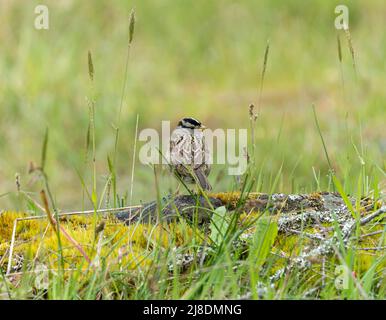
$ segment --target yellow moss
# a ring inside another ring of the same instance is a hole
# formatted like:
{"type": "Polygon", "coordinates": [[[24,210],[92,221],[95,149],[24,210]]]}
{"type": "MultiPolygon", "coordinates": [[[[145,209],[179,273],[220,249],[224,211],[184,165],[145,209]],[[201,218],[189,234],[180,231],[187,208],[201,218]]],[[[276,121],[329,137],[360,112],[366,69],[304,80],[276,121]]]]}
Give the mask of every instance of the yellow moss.
{"type": "Polygon", "coordinates": [[[354,268],[356,272],[358,272],[362,273],[367,271],[375,261],[375,257],[370,255],[369,254],[364,252],[361,252],[356,254],[357,263],[356,267],[358,268],[354,268]]]}
{"type": "MultiPolygon", "coordinates": [[[[149,265],[151,261],[147,257],[153,248],[160,246],[166,248],[173,246],[189,245],[196,237],[196,242],[200,241],[199,231],[194,232],[187,224],[173,223],[166,225],[139,224],[126,226],[114,218],[97,217],[95,221],[93,216],[79,216],[60,218],[60,224],[73,239],[80,244],[82,248],[92,261],[95,257],[98,239],[95,239],[95,227],[104,219],[105,225],[103,233],[105,243],[100,249],[100,258],[109,255],[110,268],[114,269],[122,267],[133,268],[138,265],[143,266],[149,265]]],[[[45,218],[37,220],[19,221],[17,227],[14,249],[14,256],[20,254],[25,256],[28,251],[30,257],[43,261],[51,267],[57,267],[58,257],[58,242],[57,235],[45,218]]],[[[5,264],[8,258],[5,254],[10,246],[13,225],[16,218],[26,217],[24,213],[6,212],[0,215],[0,263],[5,264]]],[[[85,261],[79,250],[61,233],[62,252],[65,263],[65,268],[75,268],[81,263],[85,261]]],[[[83,267],[88,267],[86,262],[83,267]]]]}
{"type": "MultiPolygon", "coordinates": [[[[133,269],[139,267],[144,268],[150,265],[154,248],[160,246],[164,248],[179,247],[185,245],[189,246],[193,243],[199,244],[205,237],[204,231],[193,229],[186,223],[180,222],[161,225],[146,224],[126,225],[112,217],[104,217],[98,216],[95,221],[93,215],[79,215],[60,219],[61,225],[82,247],[91,260],[95,259],[97,252],[98,236],[95,240],[95,228],[102,220],[106,223],[103,232],[103,244],[100,250],[100,258],[107,257],[106,262],[111,270],[133,269]]],[[[46,219],[37,220],[19,221],[17,226],[16,239],[13,256],[20,255],[31,258],[36,258],[40,262],[45,264],[50,268],[57,269],[58,257],[58,243],[56,234],[48,223],[46,219]]],[[[7,262],[8,256],[5,254],[9,248],[15,219],[25,217],[27,214],[16,212],[5,212],[0,215],[0,266],[4,266],[7,262]]],[[[286,256],[296,256],[312,241],[304,236],[300,246],[298,235],[287,235],[279,234],[273,248],[273,252],[286,256]]],[[[68,269],[74,269],[81,265],[84,271],[88,265],[79,250],[62,234],[61,239],[63,249],[64,267],[68,269]]],[[[382,254],[382,251],[368,253],[364,251],[358,254],[356,265],[360,273],[368,270],[375,258],[382,254]]],[[[358,247],[374,247],[379,246],[380,235],[366,237],[354,245],[358,247]]],[[[240,225],[249,225],[262,213],[254,211],[240,214],[240,225]]],[[[226,203],[236,203],[241,193],[235,192],[214,195],[226,203]]],[[[361,228],[361,234],[381,230],[381,225],[377,228],[366,226],[361,228]]],[[[287,260],[279,258],[272,270],[277,270],[284,266],[287,260]]],[[[314,227],[308,227],[303,232],[314,233],[320,231],[314,227]]],[[[249,198],[257,198],[259,194],[251,194],[249,198]]],[[[249,228],[247,233],[253,233],[255,228],[249,228]]],[[[384,263],[376,269],[385,268],[384,263]]],[[[315,194],[314,198],[318,199],[318,194],[315,194]]],[[[315,267],[320,263],[316,260],[315,267]]],[[[322,224],[327,227],[332,224],[322,224]]]]}
{"type": "Polygon", "coordinates": [[[25,214],[18,212],[9,211],[5,211],[0,214],[0,244],[4,241],[8,241],[8,239],[10,239],[12,235],[13,226],[15,219],[24,217],[26,215],[25,214]]]}
{"type": "MultiPolygon", "coordinates": [[[[220,193],[211,193],[207,195],[210,197],[215,198],[221,200],[221,202],[225,205],[233,207],[236,206],[238,201],[239,201],[241,194],[240,192],[224,192],[220,193]]],[[[254,192],[253,193],[249,193],[246,199],[249,200],[255,200],[262,194],[254,192]]]]}
{"type": "Polygon", "coordinates": [[[384,202],[381,200],[376,200],[374,204],[376,208],[379,208],[384,205],[384,202]]]}
{"type": "Polygon", "coordinates": [[[316,207],[320,207],[322,204],[322,197],[320,193],[318,192],[314,192],[310,194],[309,193],[308,199],[311,205],[311,206],[316,207]]]}
{"type": "Polygon", "coordinates": [[[240,192],[227,192],[223,193],[212,193],[207,196],[212,197],[221,200],[221,202],[225,205],[236,205],[236,204],[240,197],[240,192]]]}
{"type": "Polygon", "coordinates": [[[282,251],[289,256],[294,256],[300,254],[300,249],[304,248],[303,244],[306,244],[309,240],[305,238],[301,239],[303,245],[299,246],[300,240],[299,236],[295,235],[279,235],[276,239],[274,246],[281,250],[282,251]]]}
{"type": "Polygon", "coordinates": [[[247,225],[256,220],[261,214],[260,212],[253,211],[249,213],[245,212],[241,214],[240,215],[239,219],[241,224],[243,225],[247,225]]]}
{"type": "Polygon", "coordinates": [[[309,194],[309,199],[320,200],[322,198],[320,192],[313,192],[309,194]]]}

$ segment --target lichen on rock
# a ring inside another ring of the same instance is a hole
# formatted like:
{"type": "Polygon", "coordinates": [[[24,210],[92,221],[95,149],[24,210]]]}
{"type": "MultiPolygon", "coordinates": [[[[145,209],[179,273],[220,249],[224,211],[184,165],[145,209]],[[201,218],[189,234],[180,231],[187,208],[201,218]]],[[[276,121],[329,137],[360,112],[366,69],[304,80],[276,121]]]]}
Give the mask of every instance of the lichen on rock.
{"type": "MultiPolygon", "coordinates": [[[[99,216],[95,222],[94,217],[81,215],[61,218],[60,222],[71,236],[80,243],[87,254],[93,259],[98,255],[108,257],[111,270],[145,268],[152,263],[154,248],[173,249],[175,261],[170,260],[167,267],[172,273],[174,266],[186,271],[193,263],[204,263],[206,258],[211,255],[210,225],[214,210],[222,206],[226,206],[226,219],[231,219],[236,213],[238,218],[238,228],[244,231],[233,241],[234,251],[248,252],[256,229],[256,222],[263,216],[277,224],[278,234],[270,252],[275,258],[275,264],[270,266],[270,276],[273,283],[292,270],[311,270],[321,272],[323,259],[328,256],[333,262],[335,251],[340,245],[357,250],[380,246],[382,226],[375,221],[385,219],[385,208],[382,201],[367,198],[360,201],[359,216],[361,220],[357,221],[341,196],[337,193],[321,192],[306,194],[273,194],[253,193],[242,195],[236,191],[229,193],[213,193],[206,196],[183,195],[161,198],[161,210],[157,206],[157,201],[148,202],[140,208],[123,210],[117,213],[110,212],[99,216]],[[95,228],[102,220],[104,227],[101,234],[103,244],[98,253],[95,228]],[[191,242],[200,248],[194,252],[190,247],[191,242]],[[361,238],[357,238],[370,232],[375,234],[361,238]],[[360,233],[354,234],[355,229],[359,228],[360,233]]],[[[56,234],[50,227],[45,219],[18,221],[12,258],[12,272],[19,271],[27,260],[31,262],[31,257],[52,267],[56,267],[58,244],[56,234]]],[[[26,213],[2,212],[0,216],[0,268],[5,269],[8,259],[14,222],[16,218],[26,218],[26,213]]],[[[63,238],[62,242],[66,268],[73,268],[83,261],[82,256],[70,242],[63,238]]],[[[383,255],[385,251],[379,250],[368,256],[365,251],[357,255],[359,272],[368,270],[372,260],[383,255]]],[[[353,206],[357,203],[356,199],[348,198],[353,206]]],[[[377,268],[385,268],[385,262],[377,268]]]]}

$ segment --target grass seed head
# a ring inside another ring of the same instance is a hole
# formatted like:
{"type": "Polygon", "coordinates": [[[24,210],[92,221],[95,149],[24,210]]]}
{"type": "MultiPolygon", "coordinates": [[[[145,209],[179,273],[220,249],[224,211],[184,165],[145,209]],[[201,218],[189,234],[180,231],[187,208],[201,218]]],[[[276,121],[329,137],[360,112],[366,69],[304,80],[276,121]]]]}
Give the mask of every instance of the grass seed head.
{"type": "Polygon", "coordinates": [[[133,8],[130,14],[129,23],[129,44],[131,44],[133,39],[134,32],[135,20],[135,12],[133,8]]]}
{"type": "Polygon", "coordinates": [[[94,77],[94,68],[92,58],[91,52],[89,50],[88,52],[88,70],[89,76],[91,81],[93,81],[94,77]]]}

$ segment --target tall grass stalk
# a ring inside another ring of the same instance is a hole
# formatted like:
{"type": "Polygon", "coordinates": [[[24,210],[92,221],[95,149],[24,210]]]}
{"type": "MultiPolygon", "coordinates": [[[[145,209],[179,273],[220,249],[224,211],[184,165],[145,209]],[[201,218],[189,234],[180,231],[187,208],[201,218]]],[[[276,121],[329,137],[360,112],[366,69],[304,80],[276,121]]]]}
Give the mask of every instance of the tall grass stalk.
{"type": "Polygon", "coordinates": [[[92,200],[94,207],[97,207],[97,185],[96,178],[97,180],[96,171],[96,147],[95,124],[95,103],[94,82],[93,84],[94,78],[94,68],[91,51],[88,51],[88,72],[90,81],[91,91],[91,98],[88,99],[89,113],[89,124],[91,140],[92,148],[92,165],[93,169],[92,180],[92,200]]]}
{"type": "Polygon", "coordinates": [[[119,110],[117,120],[117,124],[115,127],[115,142],[112,162],[113,166],[111,167],[115,170],[111,174],[113,175],[112,180],[113,189],[114,207],[118,206],[116,202],[117,197],[116,176],[116,166],[117,152],[119,140],[120,124],[121,120],[121,116],[123,104],[126,88],[128,72],[128,67],[130,55],[131,47],[134,35],[135,19],[135,12],[132,8],[129,18],[129,32],[127,49],[125,65],[125,69],[123,82],[122,86],[121,95],[119,106],[119,110]]]}
{"type": "Polygon", "coordinates": [[[94,66],[91,51],[88,51],[88,71],[90,82],[91,91],[90,95],[91,97],[87,99],[89,110],[89,124],[91,140],[92,148],[92,186],[91,199],[94,211],[94,215],[93,219],[94,229],[96,228],[97,214],[98,205],[97,184],[96,156],[96,141],[95,118],[95,105],[94,72],[94,66]]]}
{"type": "Polygon", "coordinates": [[[344,30],[348,44],[349,49],[352,59],[352,63],[356,78],[357,80],[357,67],[356,63],[355,52],[351,35],[350,30],[348,26],[347,25],[344,29],[344,30]]]}
{"type": "Polygon", "coordinates": [[[337,42],[338,56],[340,72],[341,76],[342,92],[343,101],[344,101],[346,96],[345,91],[345,85],[343,69],[343,61],[342,48],[340,38],[338,33],[337,35],[337,42]]]}
{"type": "MultiPolygon", "coordinates": [[[[48,177],[45,170],[47,153],[49,132],[47,127],[46,129],[42,147],[41,158],[41,164],[40,168],[34,168],[40,171],[45,187],[53,209],[58,228],[56,229],[56,233],[58,244],[58,251],[59,273],[63,272],[64,268],[64,262],[63,251],[60,233],[60,224],[58,212],[48,181],[48,177]]],[[[43,203],[47,206],[42,210],[47,212],[48,203],[43,203]]]]}
{"type": "Polygon", "coordinates": [[[6,291],[7,295],[8,295],[8,299],[12,300],[11,292],[9,288],[9,286],[6,278],[2,268],[0,268],[0,271],[2,278],[6,291]]]}
{"type": "Polygon", "coordinates": [[[323,147],[323,148],[325,155],[329,168],[329,186],[332,185],[333,189],[333,191],[335,191],[335,187],[333,183],[332,182],[332,178],[334,174],[334,170],[331,162],[329,156],[327,149],[321,130],[317,116],[314,103],[313,105],[312,103],[312,108],[315,122],[318,132],[319,136],[320,136],[323,147]]]}
{"type": "Polygon", "coordinates": [[[270,44],[268,39],[267,42],[264,54],[263,67],[262,69],[260,83],[258,101],[258,116],[260,116],[261,108],[261,103],[262,93],[264,82],[266,71],[268,60],[268,59],[270,44]]]}
{"type": "Polygon", "coordinates": [[[54,231],[58,232],[59,234],[59,230],[74,246],[82,255],[90,265],[91,261],[79,243],[65,231],[66,230],[59,225],[58,224],[58,220],[54,219],[51,214],[49,207],[47,198],[44,190],[42,190],[40,194],[41,194],[41,198],[43,202],[48,219],[49,222],[54,231]]]}
{"type": "Polygon", "coordinates": [[[258,94],[257,109],[257,114],[255,111],[255,106],[252,104],[250,104],[249,109],[250,126],[251,130],[251,134],[252,154],[251,161],[254,165],[256,154],[255,156],[256,151],[255,136],[255,130],[256,122],[261,113],[261,100],[265,77],[268,60],[269,50],[269,41],[267,41],[267,44],[265,50],[262,69],[258,94]]]}
{"type": "Polygon", "coordinates": [[[137,144],[138,130],[139,118],[139,114],[137,114],[136,121],[135,134],[134,139],[134,143],[132,159],[131,177],[130,192],[129,205],[132,205],[133,194],[134,186],[134,180],[135,166],[136,152],[137,144]]]}

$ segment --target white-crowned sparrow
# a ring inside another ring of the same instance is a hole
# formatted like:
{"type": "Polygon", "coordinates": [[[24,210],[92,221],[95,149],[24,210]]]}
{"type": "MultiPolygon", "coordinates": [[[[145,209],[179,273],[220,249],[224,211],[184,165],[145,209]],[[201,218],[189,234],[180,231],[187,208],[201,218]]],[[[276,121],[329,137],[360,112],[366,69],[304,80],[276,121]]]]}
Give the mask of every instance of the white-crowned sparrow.
{"type": "Polygon", "coordinates": [[[207,178],[210,172],[211,167],[210,154],[205,141],[204,135],[202,131],[205,127],[201,123],[201,122],[193,118],[187,117],[180,120],[176,129],[172,132],[170,144],[170,160],[173,171],[186,183],[194,183],[198,182],[203,190],[211,190],[211,186],[207,178]]]}

